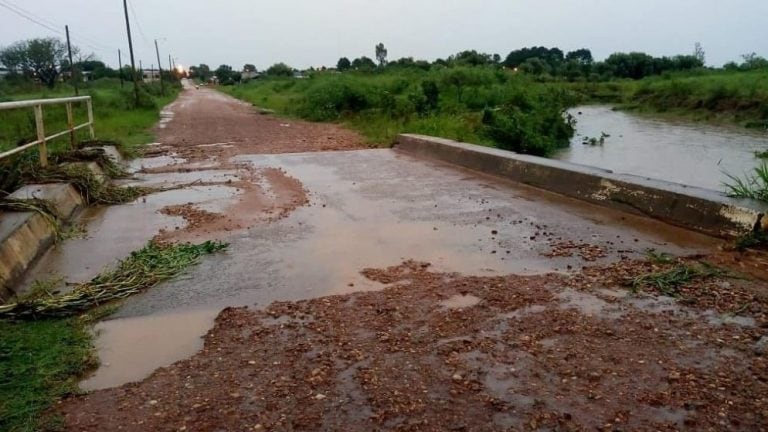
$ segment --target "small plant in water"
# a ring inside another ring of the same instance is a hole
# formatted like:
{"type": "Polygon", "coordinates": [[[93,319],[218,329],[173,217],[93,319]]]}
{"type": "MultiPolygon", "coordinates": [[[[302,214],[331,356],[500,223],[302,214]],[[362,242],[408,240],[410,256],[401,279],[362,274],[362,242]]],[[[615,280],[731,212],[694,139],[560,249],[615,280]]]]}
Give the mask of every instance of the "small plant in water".
{"type": "Polygon", "coordinates": [[[610,135],[604,132],[602,132],[600,138],[591,137],[587,137],[585,136],[582,140],[582,144],[584,145],[588,145],[595,146],[599,145],[601,146],[605,144],[606,140],[606,139],[610,137],[610,135]]]}
{"type": "Polygon", "coordinates": [[[766,151],[759,151],[755,152],[755,156],[758,158],[763,159],[768,159],[768,150],[764,150],[766,151]]]}
{"type": "Polygon", "coordinates": [[[674,297],[680,297],[679,288],[683,285],[692,281],[712,278],[730,276],[727,271],[703,262],[696,265],[692,265],[681,263],[668,270],[655,273],[651,273],[639,276],[632,280],[632,291],[637,292],[642,288],[651,288],[656,290],[665,296],[674,297]]]}

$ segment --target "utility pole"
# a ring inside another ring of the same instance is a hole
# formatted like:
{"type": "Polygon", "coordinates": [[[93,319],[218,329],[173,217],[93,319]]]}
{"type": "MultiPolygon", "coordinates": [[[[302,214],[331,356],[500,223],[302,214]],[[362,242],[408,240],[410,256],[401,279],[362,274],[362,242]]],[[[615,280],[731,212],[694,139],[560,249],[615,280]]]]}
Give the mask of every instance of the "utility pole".
{"type": "Polygon", "coordinates": [[[171,73],[171,75],[174,75],[175,69],[172,59],[172,58],[170,53],[168,57],[169,59],[169,69],[171,73]]]}
{"type": "Polygon", "coordinates": [[[78,96],[79,92],[77,82],[75,75],[75,67],[73,61],[72,51],[71,47],[69,30],[68,25],[65,25],[65,29],[67,41],[68,54],[70,66],[70,70],[71,78],[75,91],[75,95],[78,96]]]}
{"type": "Polygon", "coordinates": [[[123,69],[121,55],[121,51],[122,50],[118,49],[118,53],[119,71],[119,76],[121,84],[121,88],[125,87],[124,86],[123,69]]]}
{"type": "Polygon", "coordinates": [[[130,27],[130,23],[128,13],[127,0],[123,0],[124,12],[126,24],[129,46],[131,65],[132,77],[134,84],[134,89],[135,101],[137,108],[139,104],[139,99],[138,78],[136,73],[132,40],[130,27]]]}
{"type": "Polygon", "coordinates": [[[158,73],[160,81],[161,87],[161,94],[165,96],[165,91],[164,82],[162,76],[162,71],[160,58],[158,46],[157,39],[154,40],[156,50],[156,54],[158,63],[158,73]]]}

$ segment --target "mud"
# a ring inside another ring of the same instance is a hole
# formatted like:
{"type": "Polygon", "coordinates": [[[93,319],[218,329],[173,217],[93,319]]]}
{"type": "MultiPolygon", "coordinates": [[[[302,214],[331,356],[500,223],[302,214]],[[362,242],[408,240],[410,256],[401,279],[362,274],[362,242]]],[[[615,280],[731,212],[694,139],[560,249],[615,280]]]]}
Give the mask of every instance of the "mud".
{"type": "MultiPolygon", "coordinates": [[[[643,272],[648,263],[627,260],[608,268],[596,267],[573,276],[563,275],[472,277],[431,271],[429,265],[410,261],[394,268],[364,270],[366,277],[391,286],[382,291],[350,294],[297,302],[277,302],[264,310],[226,309],[216,320],[215,328],[206,335],[203,351],[191,358],[161,369],[145,381],[66,400],[58,408],[70,430],[196,430],[420,430],[760,430],[768,426],[768,359],[755,350],[767,324],[764,299],[757,301],[756,309],[743,312],[756,326],[706,320],[709,312],[677,303],[673,309],[655,307],[664,298],[632,295],[611,275],[643,272]],[[458,308],[445,307],[457,298],[476,299],[458,308]]],[[[765,293],[766,285],[749,281],[752,290],[765,293]]]]}
{"type": "Polygon", "coordinates": [[[175,156],[191,161],[216,161],[224,164],[233,156],[244,154],[289,153],[358,149],[364,147],[362,138],[354,132],[336,125],[283,119],[258,113],[253,106],[210,89],[188,89],[166,109],[174,115],[164,126],[157,129],[157,137],[175,156]]]}

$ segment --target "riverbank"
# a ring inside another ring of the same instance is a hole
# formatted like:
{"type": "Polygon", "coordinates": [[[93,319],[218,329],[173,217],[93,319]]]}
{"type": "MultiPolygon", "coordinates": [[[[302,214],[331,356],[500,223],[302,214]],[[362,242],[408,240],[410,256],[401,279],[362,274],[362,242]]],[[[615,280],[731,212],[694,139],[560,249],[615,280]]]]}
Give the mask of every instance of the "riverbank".
{"type": "Polygon", "coordinates": [[[670,74],[645,78],[637,81],[627,80],[593,83],[583,83],[567,85],[573,90],[581,94],[586,102],[614,104],[627,111],[675,121],[683,120],[723,126],[737,126],[758,130],[768,130],[768,70],[755,70],[753,71],[705,71],[670,74]]]}
{"type": "Polygon", "coordinates": [[[316,72],[307,79],[275,78],[253,81],[240,85],[219,87],[222,91],[259,107],[271,109],[282,115],[306,119],[340,122],[360,132],[374,145],[390,145],[399,133],[417,133],[538,154],[551,155],[568,144],[559,131],[539,125],[548,115],[538,108],[538,102],[556,109],[563,109],[583,103],[610,103],[635,113],[648,114],[666,119],[681,119],[709,124],[765,129],[768,125],[768,71],[698,71],[650,77],[640,80],[619,80],[571,83],[492,68],[476,67],[426,70],[413,69],[392,70],[376,73],[352,72],[316,72]],[[548,143],[531,151],[520,145],[519,141],[535,141],[543,136],[548,143]],[[488,113],[506,113],[502,121],[491,122],[488,113]]]}

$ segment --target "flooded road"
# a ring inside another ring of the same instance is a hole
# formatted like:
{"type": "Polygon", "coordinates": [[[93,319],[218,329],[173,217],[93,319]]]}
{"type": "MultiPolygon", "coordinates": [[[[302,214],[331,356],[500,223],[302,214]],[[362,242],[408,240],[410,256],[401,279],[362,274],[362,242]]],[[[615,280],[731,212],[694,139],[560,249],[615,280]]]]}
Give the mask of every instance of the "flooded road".
{"type": "Polygon", "coordinates": [[[612,170],[618,173],[632,174],[720,191],[724,190],[723,183],[728,180],[726,173],[741,176],[759,164],[760,160],[755,157],[755,152],[768,150],[768,133],[734,127],[718,127],[699,123],[677,122],[652,118],[614,110],[609,106],[582,106],[570,111],[577,121],[577,132],[570,147],[557,154],[555,159],[612,170]],[[583,145],[584,138],[600,138],[602,133],[610,135],[603,145],[583,145]]]}

